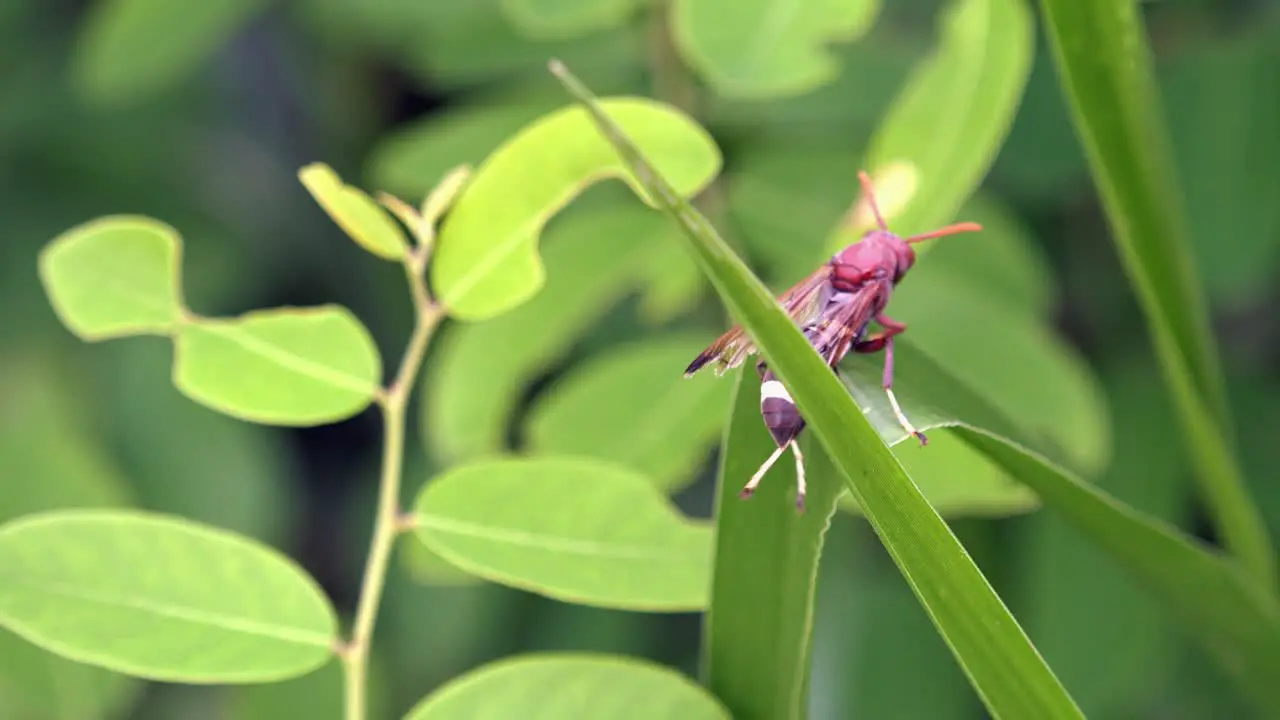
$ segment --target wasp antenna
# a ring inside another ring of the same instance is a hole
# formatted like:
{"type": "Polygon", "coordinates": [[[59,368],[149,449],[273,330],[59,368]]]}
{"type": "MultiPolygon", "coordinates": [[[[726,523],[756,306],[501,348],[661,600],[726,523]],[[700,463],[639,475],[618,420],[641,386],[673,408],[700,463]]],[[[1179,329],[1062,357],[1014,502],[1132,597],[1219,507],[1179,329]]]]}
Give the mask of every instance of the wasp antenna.
{"type": "Polygon", "coordinates": [[[959,233],[966,232],[973,232],[982,231],[982,225],[972,222],[963,222],[944,227],[933,231],[905,238],[905,242],[909,243],[913,243],[959,233]]]}
{"type": "Polygon", "coordinates": [[[875,199],[874,192],[871,179],[865,171],[860,170],[858,174],[864,195],[878,225],[881,230],[888,231],[887,225],[879,209],[875,199]]]}

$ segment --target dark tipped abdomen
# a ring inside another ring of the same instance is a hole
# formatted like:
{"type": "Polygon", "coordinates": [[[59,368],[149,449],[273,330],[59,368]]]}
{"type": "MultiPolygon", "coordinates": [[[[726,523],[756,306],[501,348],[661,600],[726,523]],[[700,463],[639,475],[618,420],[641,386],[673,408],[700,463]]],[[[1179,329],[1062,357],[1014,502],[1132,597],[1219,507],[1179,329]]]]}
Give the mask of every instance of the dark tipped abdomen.
{"type": "Polygon", "coordinates": [[[765,379],[761,387],[761,412],[766,426],[778,447],[782,447],[796,438],[804,428],[805,423],[789,393],[779,380],[761,363],[758,369],[762,370],[765,379]]]}
{"type": "Polygon", "coordinates": [[[794,404],[786,400],[775,398],[767,398],[762,403],[762,413],[765,423],[777,446],[784,446],[796,438],[804,428],[805,422],[794,404]]]}

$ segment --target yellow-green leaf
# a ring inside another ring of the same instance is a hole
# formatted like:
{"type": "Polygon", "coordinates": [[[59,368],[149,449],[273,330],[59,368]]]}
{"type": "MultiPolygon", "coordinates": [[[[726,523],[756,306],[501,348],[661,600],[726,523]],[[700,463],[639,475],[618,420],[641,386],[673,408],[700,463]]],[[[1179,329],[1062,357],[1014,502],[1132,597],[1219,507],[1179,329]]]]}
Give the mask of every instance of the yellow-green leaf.
{"type": "Polygon", "coordinates": [[[183,312],[179,278],[179,244],[177,231],[167,225],[142,216],[108,216],[84,223],[60,235],[42,250],[39,260],[40,275],[54,308],[62,322],[80,338],[91,341],[147,333],[168,333],[180,320],[183,312]]]}
{"type": "MultiPolygon", "coordinates": [[[[546,221],[588,186],[607,177],[621,178],[641,192],[612,147],[592,131],[589,117],[579,108],[567,107],[536,120],[490,155],[477,169],[440,230],[436,253],[430,268],[431,283],[438,299],[453,317],[475,321],[497,316],[528,300],[542,285],[546,276],[538,250],[538,238],[546,221]]],[[[612,116],[633,134],[682,195],[691,196],[704,187],[718,172],[721,160],[718,149],[706,131],[679,111],[657,102],[635,98],[617,98],[603,103],[612,116]]]]}
{"type": "Polygon", "coordinates": [[[0,527],[0,625],[63,657],[149,679],[191,683],[227,683],[275,681],[306,674],[330,660],[338,629],[336,614],[320,588],[297,564],[279,552],[229,532],[162,515],[115,510],[63,510],[28,516],[0,527]]]}
{"type": "Polygon", "coordinates": [[[485,665],[447,683],[413,708],[404,720],[452,720],[458,718],[597,718],[615,720],[652,720],[659,717],[686,720],[728,720],[731,716],[713,696],[690,679],[668,668],[649,661],[603,655],[576,653],[543,653],[518,656],[485,665]]]}
{"type": "Polygon", "coordinates": [[[548,272],[547,284],[530,301],[501,316],[485,321],[448,328],[428,360],[421,423],[428,445],[447,460],[455,461],[502,450],[512,413],[518,404],[522,387],[567,354],[576,340],[628,295],[643,287],[644,280],[657,272],[657,260],[665,260],[667,274],[685,276],[694,262],[673,236],[676,231],[665,218],[637,204],[586,209],[575,205],[557,218],[547,231],[544,251],[548,272]]]}
{"type": "Polygon", "coordinates": [[[709,585],[712,536],[708,524],[684,518],[649,479],[631,470],[597,460],[565,456],[485,460],[457,467],[430,481],[415,501],[416,535],[433,551],[460,568],[484,578],[578,604],[648,611],[688,611],[705,607],[709,585]]]}
{"type": "Polygon", "coordinates": [[[237,318],[200,320],[183,326],[176,339],[174,381],[182,391],[195,400],[229,415],[260,423],[301,426],[320,424],[344,419],[363,410],[377,395],[382,368],[376,347],[366,328],[345,308],[327,305],[311,308],[286,308],[251,312],[237,318]]]}
{"type": "Polygon", "coordinates": [[[386,260],[397,261],[404,257],[408,243],[402,230],[396,223],[373,199],[357,188],[345,184],[330,167],[322,163],[314,163],[301,169],[297,175],[308,191],[327,213],[356,243],[369,252],[386,260]]]}

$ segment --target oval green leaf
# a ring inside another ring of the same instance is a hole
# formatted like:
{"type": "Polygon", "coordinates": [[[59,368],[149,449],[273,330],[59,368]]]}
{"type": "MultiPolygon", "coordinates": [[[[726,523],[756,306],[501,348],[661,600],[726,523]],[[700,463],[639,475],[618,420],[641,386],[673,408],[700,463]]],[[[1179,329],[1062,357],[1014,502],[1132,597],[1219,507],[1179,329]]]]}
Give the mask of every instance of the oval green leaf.
{"type": "Polygon", "coordinates": [[[232,36],[268,5],[267,0],[225,0],[187,5],[166,0],[106,0],[94,5],[81,30],[73,66],[75,83],[88,98],[103,103],[131,102],[173,86],[204,63],[232,36]]]}
{"type": "Polygon", "coordinates": [[[527,448],[534,453],[593,456],[632,469],[648,477],[668,493],[688,483],[702,467],[713,444],[719,439],[732,386],[707,373],[687,380],[680,372],[708,343],[705,336],[680,335],[621,345],[597,356],[552,387],[535,402],[526,421],[527,448]]]}
{"type": "Polygon", "coordinates": [[[311,308],[284,308],[251,312],[234,319],[204,319],[182,326],[176,339],[174,382],[193,400],[235,417],[264,424],[307,426],[339,421],[360,412],[377,396],[382,369],[380,357],[367,329],[344,307],[327,305],[311,308]]]}
{"type": "Polygon", "coordinates": [[[823,2],[796,2],[792,0],[677,0],[672,7],[672,31],[677,46],[688,63],[723,97],[761,99],[803,94],[835,79],[841,68],[827,46],[834,41],[851,42],[866,34],[880,10],[880,0],[830,0],[823,2]]]}
{"type": "MultiPolygon", "coordinates": [[[[1031,14],[1024,0],[952,0],[942,20],[940,44],[935,53],[921,64],[896,99],[871,140],[864,165],[874,178],[893,167],[910,167],[916,180],[914,190],[896,212],[886,212],[886,219],[898,234],[907,235],[928,231],[949,221],[987,172],[1011,126],[1032,66],[1034,33],[1031,14]]],[[[835,249],[856,240],[869,226],[861,224],[840,230],[830,244],[835,249]]]]}
{"type": "Polygon", "coordinates": [[[147,679],[191,683],[239,683],[275,681],[306,674],[330,660],[337,635],[337,616],[319,586],[293,561],[273,549],[225,531],[166,516],[137,512],[98,510],[68,510],[32,515],[0,527],[0,624],[39,646],[65,657],[147,679]]]}
{"type": "Polygon", "coordinates": [[[504,315],[483,322],[454,326],[443,336],[428,361],[421,421],[428,445],[447,460],[454,461],[502,450],[510,418],[518,403],[522,387],[567,354],[576,340],[648,279],[651,289],[661,261],[667,276],[686,276],[694,261],[672,235],[678,231],[662,216],[634,204],[585,210],[578,206],[566,210],[548,230],[543,250],[548,271],[547,285],[525,304],[504,315]]]}
{"type": "Polygon", "coordinates": [[[649,479],[630,470],[593,459],[565,457],[483,460],[454,469],[429,482],[415,502],[417,536],[436,554],[461,568],[489,580],[579,604],[646,611],[690,611],[705,607],[709,582],[712,534],[708,525],[683,517],[649,479]]]}
{"type": "Polygon", "coordinates": [[[731,716],[713,696],[690,679],[673,670],[649,661],[585,653],[543,653],[525,655],[488,664],[447,683],[412,709],[404,720],[455,720],[459,718],[492,719],[521,717],[634,719],[677,718],[684,720],[728,720],[731,716]]]}
{"type": "Polygon", "coordinates": [[[40,276],[55,311],[62,322],[81,339],[91,341],[140,334],[162,334],[170,332],[181,319],[183,310],[179,278],[179,237],[177,231],[165,224],[143,216],[108,216],[84,223],[60,235],[42,250],[39,257],[40,276]]]}
{"type": "Polygon", "coordinates": [[[396,223],[373,199],[357,188],[345,184],[329,166],[322,163],[314,163],[301,169],[298,174],[301,182],[326,212],[356,243],[369,252],[386,260],[399,261],[404,257],[408,244],[404,233],[396,223]]]}
{"type": "MultiPolygon", "coordinates": [[[[475,171],[466,191],[444,222],[430,269],[431,284],[440,303],[456,318],[475,321],[497,316],[528,300],[543,285],[545,273],[536,245],[543,226],[561,208],[591,184],[608,177],[621,178],[644,195],[611,146],[593,130],[589,117],[579,108],[569,106],[536,120],[491,154],[475,171]]],[[[603,103],[610,115],[630,131],[682,196],[691,196],[707,185],[719,170],[721,159],[718,149],[706,131],[680,112],[658,102],[636,98],[617,98],[603,103]]]]}

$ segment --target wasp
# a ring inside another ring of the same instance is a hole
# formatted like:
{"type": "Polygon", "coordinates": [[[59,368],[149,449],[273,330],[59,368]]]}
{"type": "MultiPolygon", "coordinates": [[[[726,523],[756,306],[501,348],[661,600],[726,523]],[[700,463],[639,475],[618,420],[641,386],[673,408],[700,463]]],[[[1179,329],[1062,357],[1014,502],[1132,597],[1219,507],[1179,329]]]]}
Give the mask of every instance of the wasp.
{"type": "MultiPolygon", "coordinates": [[[[908,327],[884,314],[894,289],[915,263],[914,243],[958,233],[980,231],[982,226],[971,222],[956,223],[934,231],[903,238],[890,231],[877,205],[869,176],[860,170],[859,177],[865,202],[870,207],[877,225],[781,295],[778,301],[833,372],[849,351],[868,354],[884,350],[883,386],[899,424],[925,446],[927,439],[904,414],[893,391],[894,339],[908,327]],[[868,336],[867,332],[873,320],[881,329],[868,336]]],[[[797,508],[803,512],[806,492],[804,461],[797,440],[806,424],[787,389],[762,359],[755,366],[761,378],[761,414],[777,448],[742,488],[738,496],[744,499],[751,497],[766,473],[789,447],[796,461],[797,508]]],[[[739,365],[758,350],[741,326],[735,326],[718,338],[694,359],[684,373],[688,378],[713,361],[718,376],[739,365]]]]}

